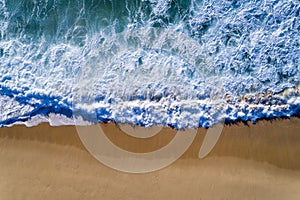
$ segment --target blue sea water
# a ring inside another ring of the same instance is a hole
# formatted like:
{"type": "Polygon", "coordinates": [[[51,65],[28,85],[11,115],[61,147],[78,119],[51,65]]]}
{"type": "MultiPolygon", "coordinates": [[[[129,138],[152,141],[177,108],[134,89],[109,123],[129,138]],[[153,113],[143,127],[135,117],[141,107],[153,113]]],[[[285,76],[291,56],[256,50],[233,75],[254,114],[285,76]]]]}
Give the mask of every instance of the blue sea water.
{"type": "Polygon", "coordinates": [[[31,126],[48,121],[51,125],[84,124],[99,122],[116,122],[136,124],[145,126],[160,125],[178,128],[193,127],[209,127],[218,122],[252,121],[254,123],[260,119],[300,117],[300,22],[299,18],[300,4],[299,0],[209,0],[77,0],[0,0],[0,127],[21,124],[31,126]]]}

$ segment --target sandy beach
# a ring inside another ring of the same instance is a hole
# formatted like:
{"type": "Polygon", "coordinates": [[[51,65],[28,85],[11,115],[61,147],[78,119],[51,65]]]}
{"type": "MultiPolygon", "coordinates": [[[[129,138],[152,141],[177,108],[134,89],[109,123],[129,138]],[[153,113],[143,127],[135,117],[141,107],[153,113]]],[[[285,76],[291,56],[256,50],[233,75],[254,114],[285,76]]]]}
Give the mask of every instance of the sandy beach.
{"type": "MultiPolygon", "coordinates": [[[[289,120],[259,121],[256,125],[251,124],[247,126],[243,124],[226,125],[215,147],[207,157],[201,160],[197,157],[200,146],[206,133],[206,129],[199,128],[194,142],[183,156],[173,164],[159,171],[143,174],[130,174],[117,171],[106,167],[90,155],[79,139],[75,127],[71,126],[52,127],[45,123],[35,127],[28,128],[21,125],[17,125],[10,128],[0,128],[0,200],[35,199],[169,199],[277,199],[300,199],[300,118],[294,118],[289,120]]],[[[147,152],[161,147],[174,136],[174,130],[166,128],[154,137],[146,139],[137,139],[124,134],[114,123],[100,124],[111,141],[126,150],[136,152],[147,152]]]]}

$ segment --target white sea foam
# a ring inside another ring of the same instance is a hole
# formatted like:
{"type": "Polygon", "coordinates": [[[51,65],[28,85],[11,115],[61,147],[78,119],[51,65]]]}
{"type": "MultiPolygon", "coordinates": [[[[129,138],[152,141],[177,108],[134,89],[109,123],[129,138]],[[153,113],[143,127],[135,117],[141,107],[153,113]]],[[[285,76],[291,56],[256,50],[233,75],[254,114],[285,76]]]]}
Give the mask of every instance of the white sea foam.
{"type": "MultiPolygon", "coordinates": [[[[299,47],[299,35],[296,30],[299,25],[299,5],[291,1],[240,2],[193,1],[189,4],[180,3],[173,5],[168,1],[143,1],[138,5],[132,5],[127,1],[125,15],[121,17],[108,5],[83,5],[81,1],[71,1],[67,4],[57,4],[53,2],[42,2],[29,10],[23,2],[0,1],[0,38],[0,127],[18,123],[23,123],[29,126],[47,121],[54,125],[72,124],[73,117],[82,119],[75,123],[84,124],[87,120],[125,122],[149,126],[153,124],[174,126],[178,128],[203,126],[207,127],[225,119],[229,121],[255,121],[261,118],[286,117],[299,115],[299,93],[297,88],[300,84],[299,47]],[[58,17],[53,19],[52,10],[58,17]],[[72,108],[77,112],[72,117],[72,108]],[[96,12],[98,7],[103,12],[96,12]],[[270,97],[261,96],[269,93],[270,97]],[[284,95],[279,92],[288,91],[284,95]]],[[[110,1],[111,4],[123,4],[123,1],[110,1]]]]}

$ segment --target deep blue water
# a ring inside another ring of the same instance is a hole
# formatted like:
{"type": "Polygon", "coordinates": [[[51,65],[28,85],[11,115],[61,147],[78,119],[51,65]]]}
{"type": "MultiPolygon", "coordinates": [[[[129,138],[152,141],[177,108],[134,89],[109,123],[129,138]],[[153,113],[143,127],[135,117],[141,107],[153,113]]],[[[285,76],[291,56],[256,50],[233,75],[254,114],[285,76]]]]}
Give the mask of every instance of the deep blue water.
{"type": "Polygon", "coordinates": [[[153,0],[134,1],[110,0],[0,0],[0,127],[21,123],[31,126],[48,120],[52,125],[81,124],[99,122],[125,122],[147,126],[155,124],[178,128],[191,127],[209,127],[218,122],[257,121],[261,119],[300,117],[300,22],[299,18],[300,2],[296,0],[240,0],[215,1],[153,0]]]}

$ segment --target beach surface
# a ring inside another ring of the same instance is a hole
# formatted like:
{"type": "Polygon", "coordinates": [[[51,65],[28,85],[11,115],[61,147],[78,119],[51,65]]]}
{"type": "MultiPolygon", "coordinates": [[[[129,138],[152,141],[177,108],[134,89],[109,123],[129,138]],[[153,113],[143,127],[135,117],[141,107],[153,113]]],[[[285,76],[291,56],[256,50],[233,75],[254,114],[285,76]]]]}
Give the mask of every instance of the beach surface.
{"type": "MultiPolygon", "coordinates": [[[[300,118],[293,118],[268,121],[260,121],[254,125],[235,124],[225,126],[222,134],[216,145],[209,155],[202,160],[198,159],[198,153],[207,130],[199,128],[195,139],[193,143],[183,156],[171,165],[161,170],[143,174],[132,174],[120,172],[109,168],[97,161],[86,149],[81,142],[74,126],[66,126],[52,127],[45,123],[29,128],[22,125],[16,125],[9,128],[5,127],[0,129],[0,200],[33,199],[168,199],[284,199],[296,200],[300,199],[300,118]]],[[[147,139],[134,138],[124,133],[113,123],[100,124],[110,140],[119,147],[132,152],[148,152],[162,147],[169,142],[177,131],[165,127],[159,134],[147,139]]]]}

